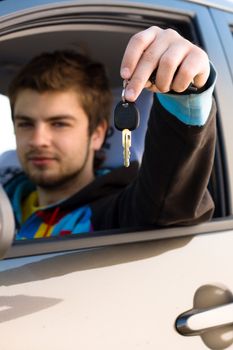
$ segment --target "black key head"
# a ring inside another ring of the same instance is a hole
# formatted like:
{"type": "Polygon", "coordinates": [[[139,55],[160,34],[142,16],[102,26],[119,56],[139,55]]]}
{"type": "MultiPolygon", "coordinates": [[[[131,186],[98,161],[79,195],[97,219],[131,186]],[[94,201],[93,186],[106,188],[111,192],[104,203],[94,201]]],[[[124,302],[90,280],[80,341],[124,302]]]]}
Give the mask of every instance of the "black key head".
{"type": "Polygon", "coordinates": [[[120,131],[123,131],[124,129],[128,129],[131,131],[135,130],[139,125],[140,119],[139,111],[135,103],[133,102],[124,101],[120,101],[116,106],[114,112],[114,124],[116,128],[120,131]]]}

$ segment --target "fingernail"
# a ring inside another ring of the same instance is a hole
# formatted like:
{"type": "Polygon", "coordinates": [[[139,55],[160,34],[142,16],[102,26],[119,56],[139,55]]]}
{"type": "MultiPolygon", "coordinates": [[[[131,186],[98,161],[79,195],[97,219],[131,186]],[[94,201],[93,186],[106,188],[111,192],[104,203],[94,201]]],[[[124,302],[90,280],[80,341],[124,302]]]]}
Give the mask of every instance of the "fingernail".
{"type": "Polygon", "coordinates": [[[133,101],[135,96],[135,91],[133,89],[129,89],[127,90],[126,88],[125,95],[126,100],[133,101]]]}
{"type": "Polygon", "coordinates": [[[121,77],[124,79],[129,79],[130,77],[130,72],[128,68],[122,68],[120,74],[121,72],[121,77]]]}

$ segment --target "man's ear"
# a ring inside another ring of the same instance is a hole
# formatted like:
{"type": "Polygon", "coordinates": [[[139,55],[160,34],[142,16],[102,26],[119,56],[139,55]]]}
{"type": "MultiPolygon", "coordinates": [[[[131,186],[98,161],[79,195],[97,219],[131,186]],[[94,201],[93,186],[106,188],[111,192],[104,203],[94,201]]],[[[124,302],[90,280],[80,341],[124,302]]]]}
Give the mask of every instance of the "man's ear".
{"type": "Polygon", "coordinates": [[[91,145],[93,149],[94,150],[96,151],[100,149],[104,141],[106,132],[108,126],[106,120],[103,120],[96,128],[92,134],[91,137],[91,145]]]}

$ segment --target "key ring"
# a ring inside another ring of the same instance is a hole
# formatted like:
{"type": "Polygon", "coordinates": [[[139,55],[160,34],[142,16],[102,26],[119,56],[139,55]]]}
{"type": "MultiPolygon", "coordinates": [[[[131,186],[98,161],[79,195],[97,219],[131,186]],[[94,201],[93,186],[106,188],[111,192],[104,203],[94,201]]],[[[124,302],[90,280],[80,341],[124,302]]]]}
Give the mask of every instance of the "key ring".
{"type": "Polygon", "coordinates": [[[123,80],[123,88],[121,96],[123,103],[123,105],[127,105],[127,102],[125,98],[125,90],[128,84],[128,80],[123,80]]]}

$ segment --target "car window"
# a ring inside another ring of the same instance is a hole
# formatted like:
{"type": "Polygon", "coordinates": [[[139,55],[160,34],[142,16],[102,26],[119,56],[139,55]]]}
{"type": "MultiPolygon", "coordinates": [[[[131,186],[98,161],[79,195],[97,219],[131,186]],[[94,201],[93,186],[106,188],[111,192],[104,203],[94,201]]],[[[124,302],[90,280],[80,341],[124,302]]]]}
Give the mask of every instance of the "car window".
{"type": "Polygon", "coordinates": [[[14,132],[13,128],[13,124],[11,120],[11,114],[9,100],[6,96],[2,95],[0,95],[0,125],[0,158],[1,160],[1,155],[10,150],[16,149],[14,132]]]}
{"type": "MultiPolygon", "coordinates": [[[[183,7],[180,12],[175,12],[178,10],[166,11],[154,10],[152,11],[146,10],[144,18],[138,11],[138,16],[134,15],[126,15],[119,12],[113,19],[112,14],[102,14],[96,23],[94,18],[91,22],[85,18],[82,14],[73,27],[70,24],[73,17],[69,19],[67,15],[67,24],[64,18],[59,18],[60,27],[49,22],[49,16],[46,20],[46,26],[42,27],[40,21],[43,22],[43,18],[39,19],[37,24],[34,17],[34,26],[29,33],[25,28],[31,23],[23,24],[15,37],[13,28],[7,40],[0,43],[2,48],[0,59],[3,62],[10,62],[11,67],[16,68],[35,55],[50,48],[60,48],[66,45],[74,49],[78,43],[93,56],[102,61],[107,67],[109,74],[113,91],[117,91],[117,95],[116,99],[120,97],[122,82],[119,76],[120,58],[127,42],[132,34],[153,24],[157,24],[163,27],[172,27],[177,30],[188,39],[205,48],[205,44],[199,30],[194,16],[184,14],[183,7]],[[20,44],[21,51],[19,52],[13,48],[20,44]],[[114,52],[110,50],[112,43],[114,43],[114,52]],[[36,38],[36,45],[33,44],[36,38]],[[112,53],[117,51],[117,55],[112,53]]],[[[1,110],[6,117],[4,120],[4,128],[0,127],[0,160],[6,161],[6,159],[14,160],[15,153],[7,153],[15,149],[15,142],[13,129],[11,120],[9,103],[6,97],[1,96],[1,110]],[[10,157],[3,157],[10,154],[10,157]]],[[[223,216],[226,211],[221,208],[226,204],[222,202],[226,199],[222,195],[219,201],[219,174],[222,172],[221,152],[219,151],[216,155],[214,172],[209,187],[217,204],[218,200],[219,202],[215,215],[216,217],[223,216]]],[[[116,133],[112,127],[106,141],[106,148],[112,165],[114,154],[121,154],[121,151],[116,152],[121,146],[119,137],[115,140],[116,133]]],[[[6,93],[6,84],[0,82],[1,90],[6,93]]],[[[139,142],[133,140],[133,146],[139,144],[139,142]]],[[[143,139],[141,136],[140,145],[143,145],[143,139]]],[[[53,21],[55,24],[56,20],[53,16],[53,21]]],[[[7,77],[8,81],[12,77],[7,77]]],[[[1,68],[4,69],[4,63],[1,68]]],[[[147,120],[143,118],[144,123],[147,120]]]]}

